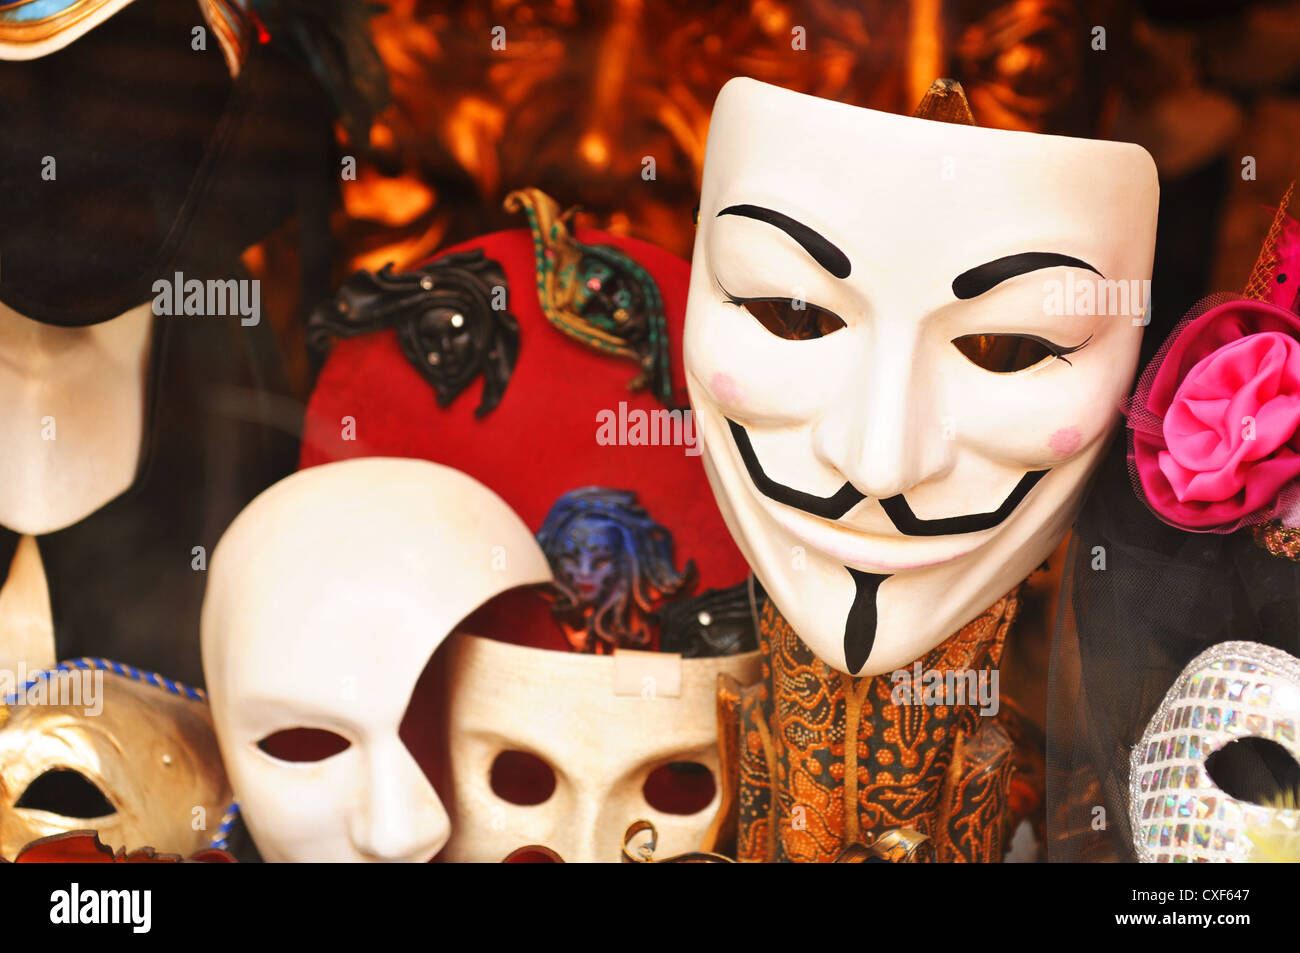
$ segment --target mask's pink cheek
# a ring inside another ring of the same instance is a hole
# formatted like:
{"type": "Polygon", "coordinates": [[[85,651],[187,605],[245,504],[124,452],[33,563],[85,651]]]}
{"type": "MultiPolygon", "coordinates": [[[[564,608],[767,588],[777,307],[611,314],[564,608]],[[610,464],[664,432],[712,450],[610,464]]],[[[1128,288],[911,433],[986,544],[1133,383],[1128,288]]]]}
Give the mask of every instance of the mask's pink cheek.
{"type": "Polygon", "coordinates": [[[715,372],[710,379],[709,384],[710,391],[719,403],[735,406],[746,403],[744,394],[740,386],[730,375],[723,372],[715,372]]]}
{"type": "Polygon", "coordinates": [[[1077,451],[1082,442],[1082,436],[1078,428],[1071,426],[1058,429],[1048,439],[1048,447],[1052,453],[1059,457],[1064,458],[1071,456],[1077,451]]]}

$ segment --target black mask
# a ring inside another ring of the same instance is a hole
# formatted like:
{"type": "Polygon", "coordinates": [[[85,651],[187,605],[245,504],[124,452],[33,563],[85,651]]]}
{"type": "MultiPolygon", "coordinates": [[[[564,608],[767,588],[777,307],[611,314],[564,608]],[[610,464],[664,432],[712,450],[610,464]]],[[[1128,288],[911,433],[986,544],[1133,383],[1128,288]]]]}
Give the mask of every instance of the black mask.
{"type": "Polygon", "coordinates": [[[138,0],[59,52],[34,60],[0,64],[0,300],[23,315],[51,325],[82,326],[108,320],[152,298],[153,282],[185,269],[200,277],[229,272],[241,253],[299,208],[312,204],[326,208],[336,184],[329,106],[316,84],[272,47],[255,46],[237,81],[231,79],[216,38],[208,32],[205,51],[193,49],[193,30],[204,22],[193,0],[138,0]]]}

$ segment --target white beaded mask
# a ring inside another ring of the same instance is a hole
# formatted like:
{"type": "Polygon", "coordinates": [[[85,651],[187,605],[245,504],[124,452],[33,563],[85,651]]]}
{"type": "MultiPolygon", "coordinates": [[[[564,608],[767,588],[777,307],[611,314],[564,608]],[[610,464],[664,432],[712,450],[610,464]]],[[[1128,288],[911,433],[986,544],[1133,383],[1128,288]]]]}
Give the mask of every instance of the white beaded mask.
{"type": "Polygon", "coordinates": [[[1300,659],[1271,647],[1251,642],[1234,641],[1217,644],[1191,661],[1170,688],[1131,755],[1130,812],[1135,851],[1142,862],[1197,861],[1241,862],[1249,859],[1254,846],[1247,831],[1270,829],[1294,831],[1300,823],[1300,811],[1271,807],[1230,796],[1217,785],[1206,768],[1206,760],[1226,746],[1245,738],[1262,738],[1281,745],[1294,756],[1300,753],[1295,736],[1300,717],[1300,659]]]}

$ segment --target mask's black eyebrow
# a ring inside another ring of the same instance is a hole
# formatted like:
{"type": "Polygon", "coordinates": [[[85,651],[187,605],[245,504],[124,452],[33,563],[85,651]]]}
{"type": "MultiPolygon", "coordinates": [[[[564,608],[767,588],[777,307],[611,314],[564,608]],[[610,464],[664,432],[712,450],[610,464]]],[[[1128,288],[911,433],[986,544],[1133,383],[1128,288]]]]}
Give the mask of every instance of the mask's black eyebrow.
{"type": "Polygon", "coordinates": [[[957,276],[952,283],[952,291],[958,299],[970,299],[981,295],[1000,283],[1018,275],[1056,266],[1070,266],[1082,268],[1102,276],[1095,267],[1079,259],[1061,254],[1041,252],[1027,252],[1003,257],[975,267],[957,276]]]}
{"type": "Polygon", "coordinates": [[[777,211],[749,204],[728,206],[715,216],[736,215],[751,218],[774,226],[784,231],[803,247],[816,262],[836,278],[845,279],[851,274],[851,264],[844,252],[814,229],[777,211]]]}

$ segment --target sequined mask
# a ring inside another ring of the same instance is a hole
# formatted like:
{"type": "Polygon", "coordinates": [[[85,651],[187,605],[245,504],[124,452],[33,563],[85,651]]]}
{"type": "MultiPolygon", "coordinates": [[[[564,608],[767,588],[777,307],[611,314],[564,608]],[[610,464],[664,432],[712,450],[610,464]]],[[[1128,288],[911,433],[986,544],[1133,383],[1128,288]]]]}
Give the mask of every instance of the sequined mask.
{"type": "Polygon", "coordinates": [[[1281,746],[1293,759],[1300,750],[1296,743],[1296,726],[1300,719],[1300,660],[1282,651],[1254,642],[1223,642],[1193,658],[1169,690],[1131,755],[1130,812],[1135,851],[1142,862],[1247,861],[1255,846],[1249,833],[1276,829],[1294,832],[1300,824],[1300,810],[1273,807],[1227,793],[1223,786],[1239,789],[1242,781],[1229,762],[1232,746],[1281,746]]]}

